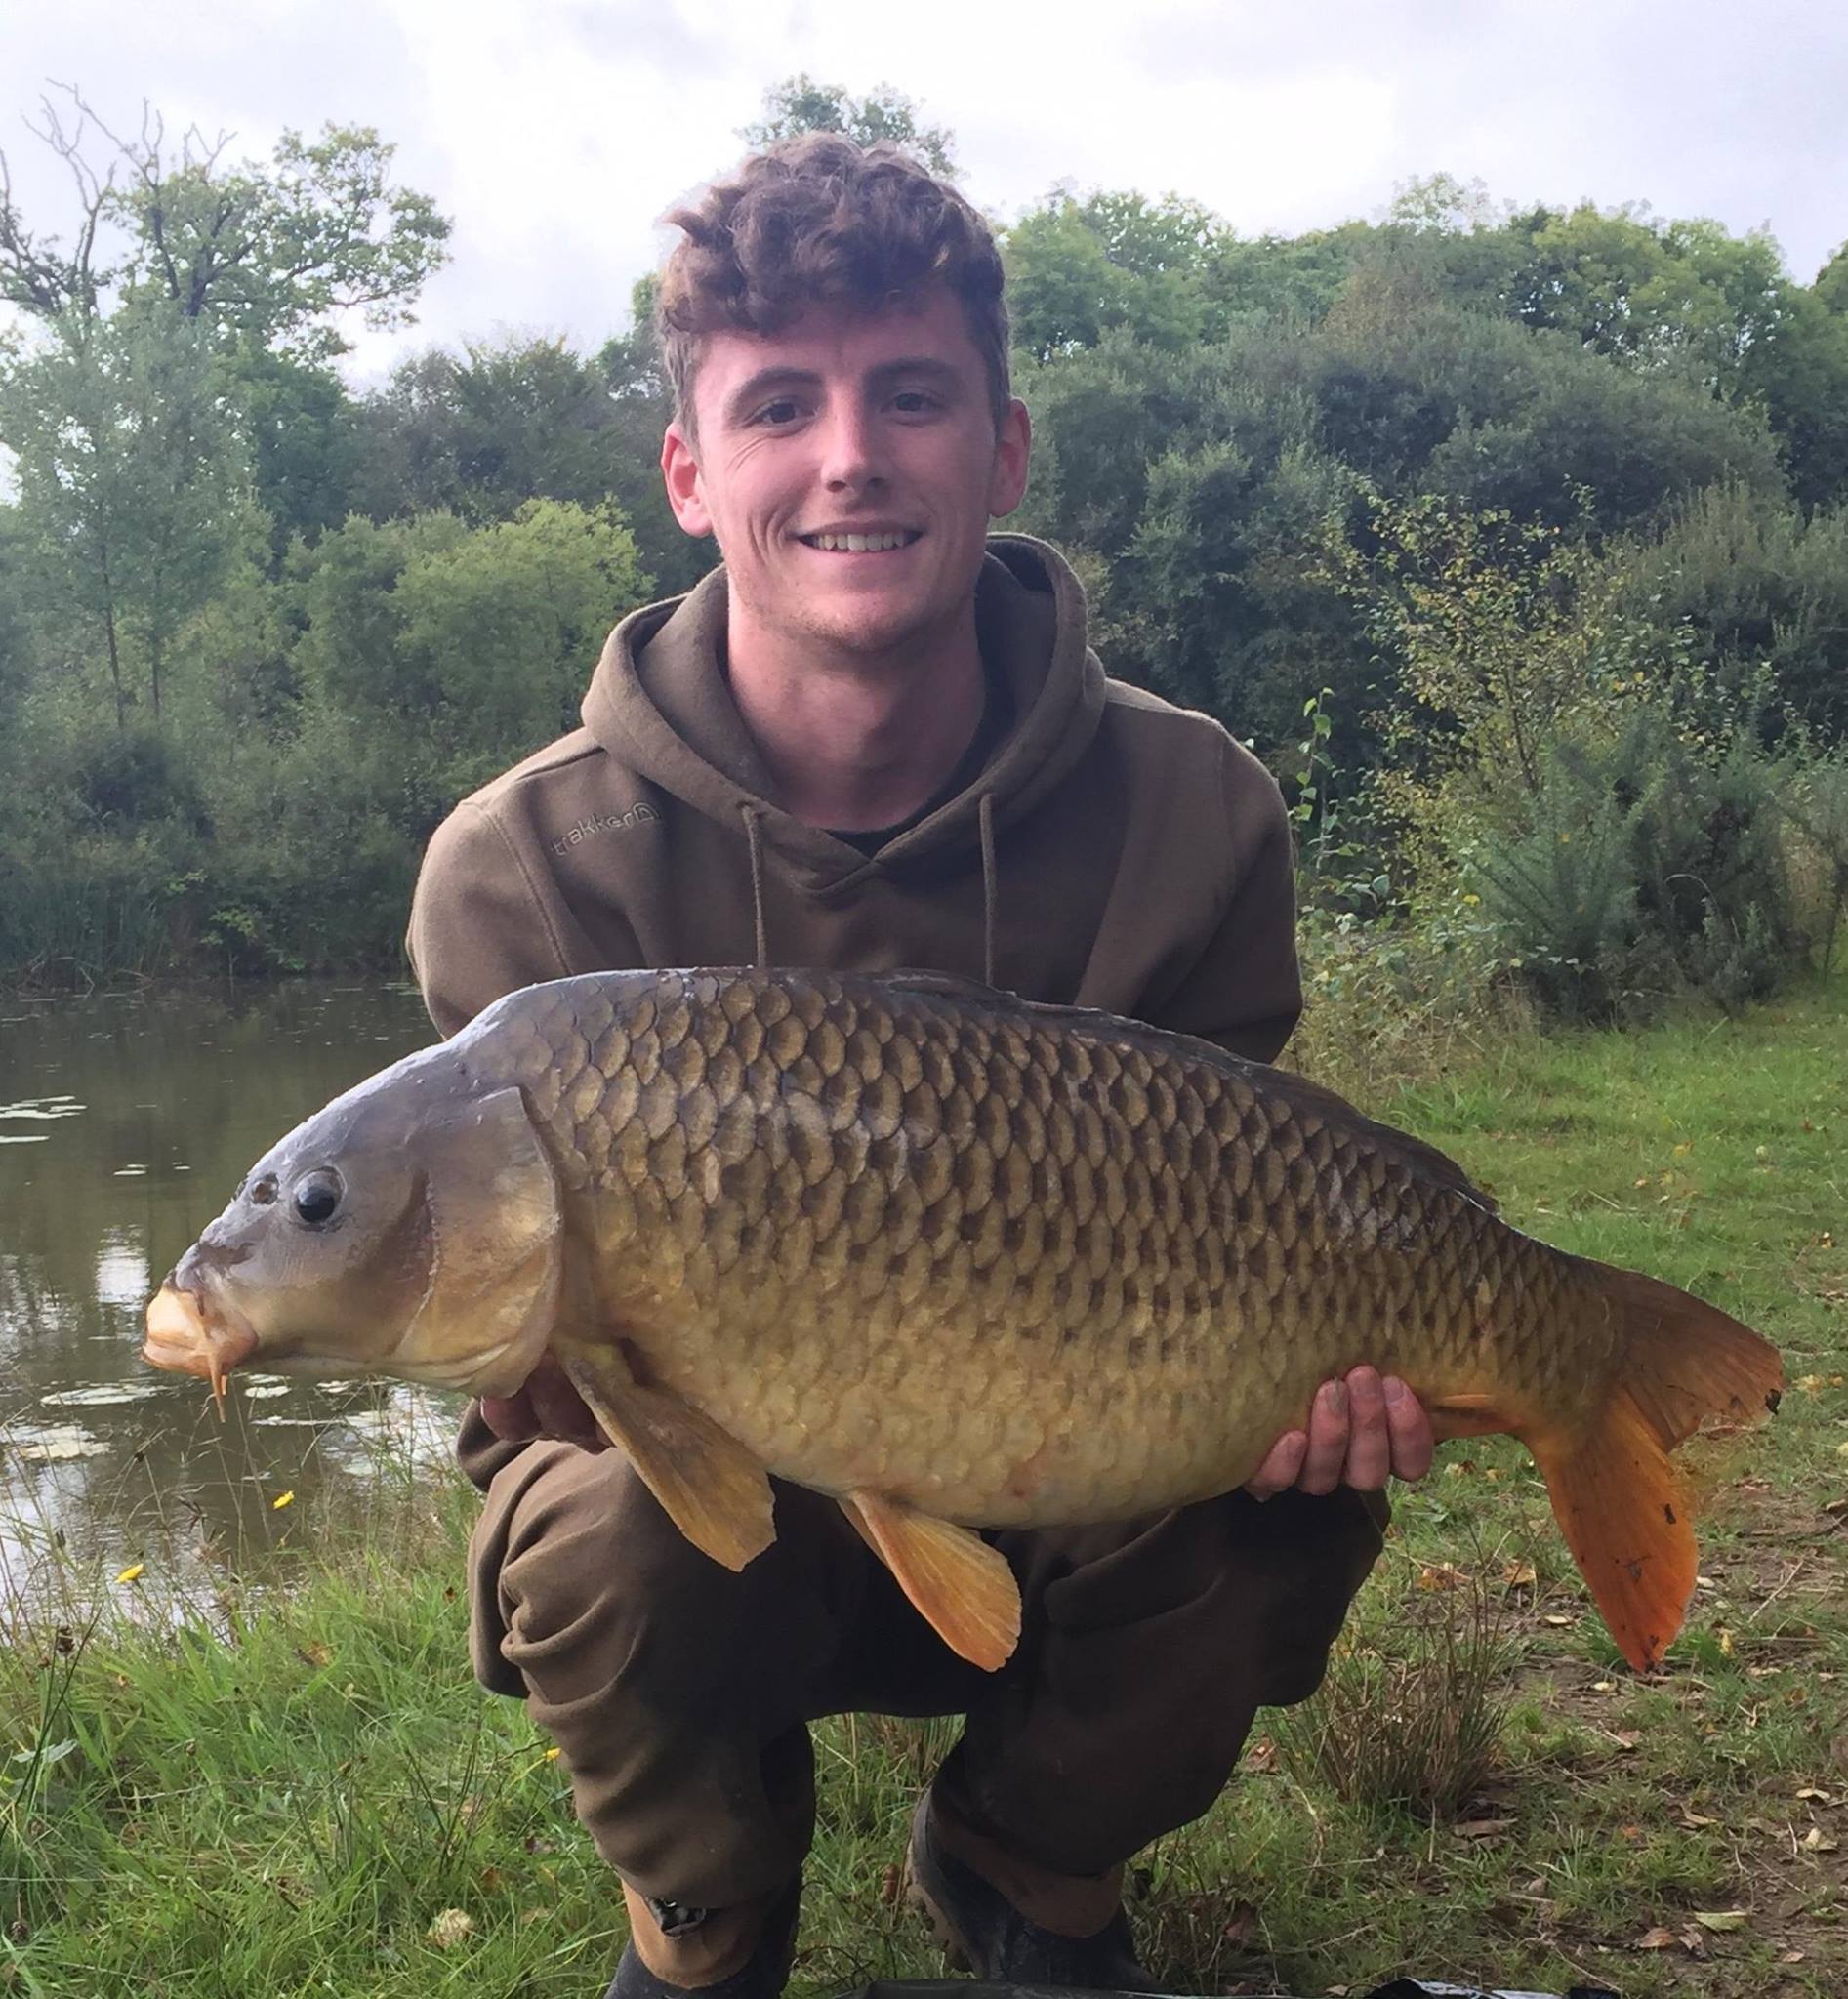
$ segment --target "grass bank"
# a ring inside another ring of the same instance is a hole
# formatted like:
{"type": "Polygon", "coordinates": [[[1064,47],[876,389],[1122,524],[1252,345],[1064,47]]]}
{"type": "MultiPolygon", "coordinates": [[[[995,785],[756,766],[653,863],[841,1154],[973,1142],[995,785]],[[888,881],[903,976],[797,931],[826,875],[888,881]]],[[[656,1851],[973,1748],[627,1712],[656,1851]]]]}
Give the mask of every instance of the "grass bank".
{"type": "MultiPolygon", "coordinates": [[[[1331,1706],[1317,1765],[1300,1731],[1259,1732],[1243,1776],[1207,1820],[1143,1855],[1132,1885],[1151,1968],[1177,1990],[1357,1991],[1395,1970],[1546,1988],[1604,1982],[1636,1999],[1826,1999],[1848,1990],[1848,981],[1738,1020],[1682,1022],[1628,1036],[1505,1040],[1373,1107],[1458,1154],[1518,1221],[1567,1247],[1658,1272],[1759,1325],[1783,1346],[1794,1387],[1770,1433],[1704,1440],[1686,1452],[1704,1501],[1702,1579],[1686,1634],[1648,1680],[1626,1673],[1586,1603],[1522,1452],[1504,1442],[1450,1447],[1436,1475],[1401,1499],[1393,1541],[1346,1638],[1335,1680],[1373,1689],[1361,1735],[1331,1706]],[[1504,1645],[1492,1678],[1506,1710],[1486,1767],[1443,1813],[1360,1796],[1343,1774],[1396,1726],[1430,1756],[1432,1702],[1397,1667],[1420,1640],[1478,1623],[1504,1645]]],[[[478,1694],[465,1671],[457,1582],[468,1497],[441,1488],[402,1494],[369,1546],[306,1557],[294,1591],[256,1603],[228,1583],[214,1606],[171,1620],[153,1574],[112,1588],[140,1616],[15,1618],[0,1676],[0,1987],[24,1994],[182,1998],[575,1999],[599,1991],[621,1944],[617,1897],[569,1813],[562,1775],[516,1706],[478,1694]]],[[[893,1895],[908,1801],[949,1739],[947,1728],[857,1719],[820,1731],[822,1815],[794,1989],[808,1995],[936,1967],[893,1895]]]]}

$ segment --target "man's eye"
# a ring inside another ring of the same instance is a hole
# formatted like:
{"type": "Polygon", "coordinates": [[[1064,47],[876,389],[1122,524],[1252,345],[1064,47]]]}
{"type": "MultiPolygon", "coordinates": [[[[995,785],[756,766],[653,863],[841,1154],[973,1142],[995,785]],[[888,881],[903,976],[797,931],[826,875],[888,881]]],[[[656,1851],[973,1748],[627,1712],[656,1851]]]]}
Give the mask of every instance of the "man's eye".
{"type": "Polygon", "coordinates": [[[894,405],[901,414],[924,414],[937,407],[936,399],[927,392],[920,390],[899,391],[894,398],[894,405]]]}
{"type": "Polygon", "coordinates": [[[760,408],[757,421],[771,427],[780,427],[794,421],[799,413],[798,405],[791,398],[780,398],[760,408]]]}

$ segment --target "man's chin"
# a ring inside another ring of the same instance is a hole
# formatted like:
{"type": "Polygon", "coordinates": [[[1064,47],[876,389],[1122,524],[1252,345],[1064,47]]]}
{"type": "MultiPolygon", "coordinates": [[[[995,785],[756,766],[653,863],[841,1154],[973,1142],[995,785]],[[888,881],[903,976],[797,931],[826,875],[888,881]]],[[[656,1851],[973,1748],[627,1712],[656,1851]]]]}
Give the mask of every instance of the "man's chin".
{"type": "Polygon", "coordinates": [[[881,606],[848,603],[838,607],[811,604],[803,622],[808,638],[842,654],[880,657],[898,655],[928,641],[941,622],[921,605],[881,606]]]}

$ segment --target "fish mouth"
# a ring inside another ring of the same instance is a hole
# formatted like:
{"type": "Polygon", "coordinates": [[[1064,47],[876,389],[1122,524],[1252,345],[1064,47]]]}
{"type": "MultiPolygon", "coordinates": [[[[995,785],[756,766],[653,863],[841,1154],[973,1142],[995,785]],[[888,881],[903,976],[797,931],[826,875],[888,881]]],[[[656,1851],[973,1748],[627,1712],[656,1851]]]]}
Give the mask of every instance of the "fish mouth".
{"type": "Polygon", "coordinates": [[[156,1367],[207,1379],[222,1416],[227,1375],[257,1350],[257,1334],[245,1320],[216,1305],[209,1313],[199,1295],[166,1283],[147,1307],[143,1358],[156,1367]]]}

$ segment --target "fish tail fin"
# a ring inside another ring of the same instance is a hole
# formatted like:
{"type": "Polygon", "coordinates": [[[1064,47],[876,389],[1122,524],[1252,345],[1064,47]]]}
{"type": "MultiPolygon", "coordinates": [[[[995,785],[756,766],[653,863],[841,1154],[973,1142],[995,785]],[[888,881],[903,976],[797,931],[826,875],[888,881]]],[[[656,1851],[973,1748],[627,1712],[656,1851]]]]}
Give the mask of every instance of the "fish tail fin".
{"type": "Polygon", "coordinates": [[[1696,1549],[1686,1498],[1667,1453],[1710,1415],[1752,1422],[1776,1407],[1784,1374],[1777,1351],[1750,1328],[1691,1295],[1639,1274],[1591,1263],[1622,1326],[1621,1357],[1611,1392],[1586,1424],[1575,1429],[1531,1430],[1522,1434],[1546,1482],[1556,1517],[1601,1613],[1627,1661],[1639,1671],[1654,1665],[1680,1628],[1696,1578],[1696,1549]]]}

